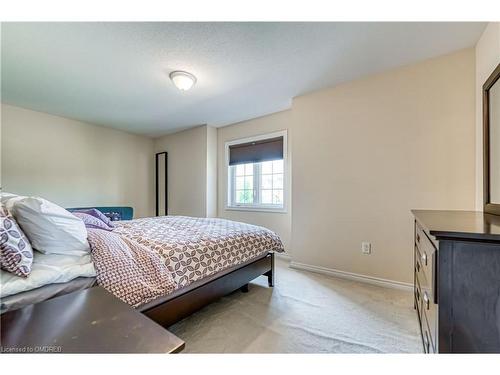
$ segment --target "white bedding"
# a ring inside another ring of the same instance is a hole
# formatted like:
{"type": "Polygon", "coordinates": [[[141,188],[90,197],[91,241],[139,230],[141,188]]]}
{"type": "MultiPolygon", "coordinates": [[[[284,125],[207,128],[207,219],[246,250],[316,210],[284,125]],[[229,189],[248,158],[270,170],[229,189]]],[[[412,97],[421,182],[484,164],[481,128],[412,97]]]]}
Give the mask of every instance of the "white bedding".
{"type": "Polygon", "coordinates": [[[0,272],[0,297],[4,297],[37,288],[47,284],[68,282],[78,277],[93,277],[97,275],[90,254],[83,256],[73,256],[57,254],[43,254],[35,251],[32,269],[31,273],[27,278],[23,278],[2,270],[0,272]]]}

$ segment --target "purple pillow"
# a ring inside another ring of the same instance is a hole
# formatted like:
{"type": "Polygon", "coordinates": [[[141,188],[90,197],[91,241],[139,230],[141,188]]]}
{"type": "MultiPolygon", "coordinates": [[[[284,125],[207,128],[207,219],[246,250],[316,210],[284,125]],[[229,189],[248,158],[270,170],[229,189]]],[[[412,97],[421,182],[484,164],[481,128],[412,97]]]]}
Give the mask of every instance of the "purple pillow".
{"type": "Polygon", "coordinates": [[[86,227],[87,228],[100,229],[110,231],[114,228],[111,227],[106,223],[98,218],[89,214],[81,212],[73,212],[73,215],[81,219],[84,223],[86,227]]]}
{"type": "Polygon", "coordinates": [[[74,213],[83,213],[94,217],[100,220],[106,224],[111,228],[115,227],[114,226],[111,220],[99,210],[93,208],[93,209],[78,210],[73,212],[74,213]]]}

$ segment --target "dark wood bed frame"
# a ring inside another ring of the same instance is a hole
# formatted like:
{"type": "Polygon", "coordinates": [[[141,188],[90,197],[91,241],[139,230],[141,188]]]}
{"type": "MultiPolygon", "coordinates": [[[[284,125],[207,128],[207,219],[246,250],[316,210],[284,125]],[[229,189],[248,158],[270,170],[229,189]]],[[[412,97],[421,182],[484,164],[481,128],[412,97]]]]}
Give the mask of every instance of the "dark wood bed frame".
{"type": "Polygon", "coordinates": [[[269,288],[274,286],[274,271],[275,265],[273,252],[269,252],[263,256],[243,264],[194,283],[173,293],[158,299],[139,308],[141,312],[162,326],[167,327],[181,320],[207,305],[232,292],[239,289],[243,292],[248,292],[248,283],[261,275],[267,276],[269,288]]]}
{"type": "MultiPolygon", "coordinates": [[[[214,301],[238,289],[244,292],[248,292],[248,283],[261,275],[267,276],[269,288],[274,286],[274,252],[269,252],[257,258],[218,273],[193,283],[172,293],[157,299],[138,308],[138,310],[162,326],[167,327],[181,320],[214,301]]],[[[97,208],[104,213],[120,213],[120,217],[125,220],[132,219],[133,215],[133,207],[98,207],[66,208],[70,211],[81,209],[97,208]]]]}

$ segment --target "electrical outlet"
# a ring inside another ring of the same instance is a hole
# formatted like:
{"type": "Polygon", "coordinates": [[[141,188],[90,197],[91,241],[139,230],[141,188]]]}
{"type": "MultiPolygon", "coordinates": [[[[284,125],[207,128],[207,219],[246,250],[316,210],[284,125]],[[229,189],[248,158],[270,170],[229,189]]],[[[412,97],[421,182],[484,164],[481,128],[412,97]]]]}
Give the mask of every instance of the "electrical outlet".
{"type": "Polygon", "coordinates": [[[369,242],[362,242],[361,250],[363,254],[367,254],[365,255],[371,254],[371,243],[369,242]]]}

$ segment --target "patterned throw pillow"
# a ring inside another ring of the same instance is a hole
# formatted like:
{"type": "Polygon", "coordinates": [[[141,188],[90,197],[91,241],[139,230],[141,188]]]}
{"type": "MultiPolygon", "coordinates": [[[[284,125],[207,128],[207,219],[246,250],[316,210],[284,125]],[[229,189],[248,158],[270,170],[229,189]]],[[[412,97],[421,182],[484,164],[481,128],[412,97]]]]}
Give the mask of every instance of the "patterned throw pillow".
{"type": "Polygon", "coordinates": [[[1,268],[18,276],[27,277],[31,271],[33,259],[33,250],[30,243],[21,229],[13,217],[4,209],[0,208],[0,262],[1,268]]]}
{"type": "Polygon", "coordinates": [[[89,214],[81,212],[73,212],[73,215],[81,219],[84,223],[86,227],[87,228],[100,229],[104,230],[111,231],[113,228],[103,221],[89,214]]]}

